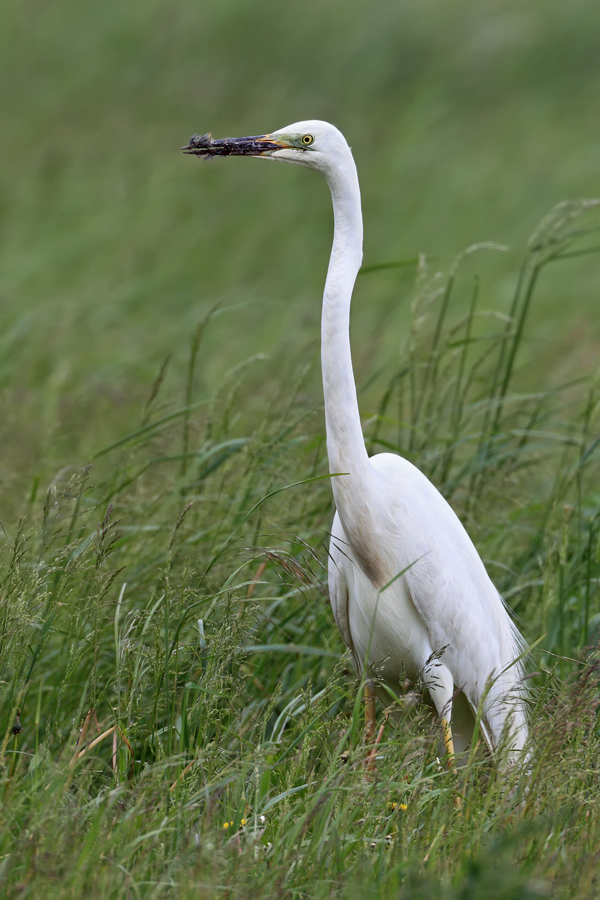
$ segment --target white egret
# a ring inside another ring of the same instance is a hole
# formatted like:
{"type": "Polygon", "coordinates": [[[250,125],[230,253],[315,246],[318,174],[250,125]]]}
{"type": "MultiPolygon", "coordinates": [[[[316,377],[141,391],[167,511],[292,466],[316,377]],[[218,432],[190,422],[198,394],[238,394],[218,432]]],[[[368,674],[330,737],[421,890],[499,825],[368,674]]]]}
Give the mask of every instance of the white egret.
{"type": "MultiPolygon", "coordinates": [[[[351,151],[339,129],[324,121],[302,121],[266,135],[212,141],[210,135],[194,136],[183,151],[206,158],[223,155],[244,155],[285,161],[317,170],[325,176],[333,198],[334,238],[323,297],[321,354],[328,458],[336,510],[330,544],[329,589],[334,618],[358,672],[377,664],[382,681],[398,694],[401,679],[422,679],[440,718],[448,755],[468,750],[476,713],[481,714],[481,729],[492,752],[505,743],[509,761],[517,760],[528,738],[523,689],[522,640],[463,525],[446,500],[421,471],[401,456],[386,453],[368,457],[362,432],[350,351],[349,318],[352,291],[362,260],[363,229],[358,175],[351,151]]],[[[366,690],[368,731],[373,734],[375,715],[375,689],[368,681],[366,690]]]]}

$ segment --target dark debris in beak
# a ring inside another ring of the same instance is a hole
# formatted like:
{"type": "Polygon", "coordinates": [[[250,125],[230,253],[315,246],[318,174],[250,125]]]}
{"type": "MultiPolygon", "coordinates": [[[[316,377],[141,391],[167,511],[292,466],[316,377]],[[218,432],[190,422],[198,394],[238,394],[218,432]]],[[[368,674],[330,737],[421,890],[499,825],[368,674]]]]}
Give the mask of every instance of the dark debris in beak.
{"type": "Polygon", "coordinates": [[[240,155],[259,155],[265,152],[281,149],[281,144],[269,139],[268,136],[255,136],[239,138],[228,138],[213,140],[210,134],[203,135],[192,135],[189,144],[181,148],[185,153],[195,155],[201,158],[208,159],[217,156],[240,155]]]}

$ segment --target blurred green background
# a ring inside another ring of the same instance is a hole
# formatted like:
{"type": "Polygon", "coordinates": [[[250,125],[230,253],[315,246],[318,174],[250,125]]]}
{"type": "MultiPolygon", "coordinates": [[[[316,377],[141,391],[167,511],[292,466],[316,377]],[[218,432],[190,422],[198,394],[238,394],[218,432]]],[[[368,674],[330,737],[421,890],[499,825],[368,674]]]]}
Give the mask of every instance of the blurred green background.
{"type": "MultiPolygon", "coordinates": [[[[326,118],[342,128],[355,152],[364,197],[365,265],[427,254],[433,267],[447,268],[457,253],[477,241],[498,241],[512,251],[480,255],[471,267],[483,275],[485,305],[506,312],[526,240],[541,218],[561,199],[600,195],[600,4],[586,0],[454,0],[261,2],[165,0],[42,3],[31,0],[4,7],[0,41],[3,140],[0,173],[0,364],[3,516],[17,514],[36,478],[46,485],[60,466],[79,466],[139,421],[142,404],[166,355],[173,354],[166,386],[178,392],[194,327],[217,301],[223,305],[206,334],[200,358],[200,391],[210,392],[228,370],[254,354],[266,354],[248,368],[248,405],[265,403],[287,367],[306,359],[312,366],[306,389],[319,398],[318,322],[331,233],[330,199],[325,184],[312,172],[240,158],[201,164],[178,151],[193,132],[213,131],[214,136],[256,134],[305,118],[326,118]]],[[[594,363],[599,338],[597,261],[583,258],[556,267],[544,280],[532,312],[529,379],[558,377],[594,363]]],[[[366,380],[399,345],[407,322],[414,272],[409,266],[358,279],[353,318],[357,380],[366,380]]]]}

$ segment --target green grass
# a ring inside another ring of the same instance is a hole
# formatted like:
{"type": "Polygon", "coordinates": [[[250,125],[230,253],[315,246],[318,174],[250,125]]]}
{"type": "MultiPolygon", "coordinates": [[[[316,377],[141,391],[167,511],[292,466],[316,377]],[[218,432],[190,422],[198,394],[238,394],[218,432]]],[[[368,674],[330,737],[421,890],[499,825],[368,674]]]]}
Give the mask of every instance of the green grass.
{"type": "Polygon", "coordinates": [[[181,2],[63,3],[44,6],[10,4],[0,31],[0,82],[3,86],[3,163],[0,169],[0,425],[3,451],[0,616],[0,886],[8,898],[223,897],[587,898],[598,893],[598,666],[600,546],[597,348],[598,206],[563,199],[597,195],[598,6],[589,2],[422,2],[418,4],[181,2]],[[365,268],[355,291],[352,348],[369,452],[391,449],[419,464],[458,511],[533,649],[531,657],[532,764],[527,779],[501,778],[480,746],[466,771],[449,773],[438,758],[438,742],[409,693],[384,733],[376,781],[362,775],[362,713],[356,684],[328,605],[325,570],[332,505],[325,450],[318,356],[319,303],[330,241],[331,215],[327,189],[312,173],[240,159],[200,166],[177,150],[193,131],[251,134],[315,115],[336,121],[353,145],[362,180],[366,231],[365,268]]]}
{"type": "Polygon", "coordinates": [[[181,400],[167,393],[161,368],[135,427],[96,453],[94,467],[59,475],[45,495],[31,497],[28,517],[8,531],[2,591],[2,792],[1,875],[6,896],[214,896],[247,892],[260,896],[403,896],[486,897],[589,896],[594,885],[598,834],[598,658],[590,646],[598,622],[599,520],[595,498],[598,441],[592,430],[598,401],[594,378],[531,394],[514,391],[513,374],[537,281],[544,270],[592,247],[600,226],[597,206],[567,203],[545,221],[530,243],[510,317],[494,322],[479,313],[477,280],[469,314],[451,325],[453,292],[461,264],[444,280],[421,271],[415,287],[413,328],[366,432],[369,446],[401,449],[435,479],[468,524],[487,563],[532,640],[542,637],[533,655],[531,769],[526,778],[499,776],[481,746],[475,749],[469,767],[457,774],[440,763],[438,741],[409,694],[384,735],[377,779],[364,780],[361,701],[329,609],[324,581],[331,500],[320,414],[303,394],[306,371],[283,373],[280,390],[242,436],[239,429],[247,382],[243,366],[206,402],[196,399],[195,372],[213,321],[203,322],[191,342],[181,400]],[[18,709],[23,731],[12,735],[18,709]]]}

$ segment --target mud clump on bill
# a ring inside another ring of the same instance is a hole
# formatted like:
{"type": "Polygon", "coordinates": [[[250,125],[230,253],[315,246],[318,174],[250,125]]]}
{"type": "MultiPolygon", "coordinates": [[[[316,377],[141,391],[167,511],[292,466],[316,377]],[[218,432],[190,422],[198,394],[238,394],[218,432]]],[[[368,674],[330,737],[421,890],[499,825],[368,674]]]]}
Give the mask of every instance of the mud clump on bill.
{"type": "Polygon", "coordinates": [[[267,136],[256,136],[237,138],[226,138],[214,140],[209,133],[202,135],[193,135],[190,139],[189,143],[181,148],[185,153],[192,154],[204,159],[209,159],[217,156],[240,155],[260,155],[269,151],[282,149],[278,143],[267,136]]]}

